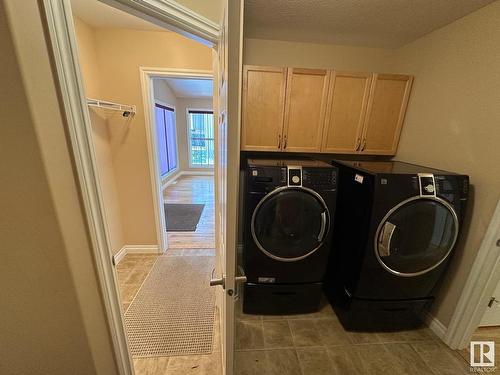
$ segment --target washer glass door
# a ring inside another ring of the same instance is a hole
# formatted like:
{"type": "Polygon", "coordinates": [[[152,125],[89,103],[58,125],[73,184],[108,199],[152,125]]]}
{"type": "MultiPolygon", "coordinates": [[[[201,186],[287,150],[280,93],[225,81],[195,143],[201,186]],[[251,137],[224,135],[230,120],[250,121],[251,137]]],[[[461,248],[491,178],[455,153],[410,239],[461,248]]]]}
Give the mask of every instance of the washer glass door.
{"type": "Polygon", "coordinates": [[[388,271],[399,276],[415,276],[423,274],[433,269],[443,262],[450,253],[456,241],[459,227],[456,213],[447,202],[439,198],[426,198],[417,197],[408,199],[391,210],[384,218],[378,227],[375,242],[375,254],[382,266],[388,271]]]}
{"type": "Polygon", "coordinates": [[[277,189],[264,197],[255,209],[252,219],[252,235],[257,245],[265,254],[274,259],[282,261],[294,261],[302,259],[316,251],[322,244],[328,231],[328,211],[322,198],[315,191],[302,187],[286,187],[277,189]]]}

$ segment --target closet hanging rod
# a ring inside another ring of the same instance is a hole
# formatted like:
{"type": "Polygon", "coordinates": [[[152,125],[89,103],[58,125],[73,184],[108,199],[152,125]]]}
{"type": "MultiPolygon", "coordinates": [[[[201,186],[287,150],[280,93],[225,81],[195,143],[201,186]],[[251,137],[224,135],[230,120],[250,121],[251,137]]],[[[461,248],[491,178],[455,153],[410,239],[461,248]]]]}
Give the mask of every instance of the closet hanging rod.
{"type": "Polygon", "coordinates": [[[136,111],[136,106],[125,105],[108,101],[101,100],[89,98],[87,98],[87,105],[93,107],[111,110],[121,111],[123,117],[131,117],[135,115],[136,111]]]}

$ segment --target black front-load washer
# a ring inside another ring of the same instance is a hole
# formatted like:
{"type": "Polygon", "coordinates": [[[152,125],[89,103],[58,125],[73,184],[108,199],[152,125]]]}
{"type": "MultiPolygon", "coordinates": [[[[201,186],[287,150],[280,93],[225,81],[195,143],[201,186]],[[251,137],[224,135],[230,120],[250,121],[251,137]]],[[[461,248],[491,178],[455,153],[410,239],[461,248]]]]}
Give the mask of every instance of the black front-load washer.
{"type": "Polygon", "coordinates": [[[249,159],[246,170],[245,205],[245,226],[243,256],[243,265],[247,280],[244,287],[243,304],[243,312],[251,314],[289,314],[309,312],[317,310],[321,299],[323,281],[330,249],[331,229],[336,197],[337,168],[323,162],[310,160],[269,160],[249,159]]]}
{"type": "Polygon", "coordinates": [[[437,283],[443,275],[457,241],[468,196],[469,181],[467,176],[401,162],[356,162],[334,161],[333,165],[339,167],[339,189],[332,250],[329,265],[325,291],[344,327],[351,330],[377,331],[406,329],[420,325],[419,315],[424,307],[434,300],[437,283]]]}

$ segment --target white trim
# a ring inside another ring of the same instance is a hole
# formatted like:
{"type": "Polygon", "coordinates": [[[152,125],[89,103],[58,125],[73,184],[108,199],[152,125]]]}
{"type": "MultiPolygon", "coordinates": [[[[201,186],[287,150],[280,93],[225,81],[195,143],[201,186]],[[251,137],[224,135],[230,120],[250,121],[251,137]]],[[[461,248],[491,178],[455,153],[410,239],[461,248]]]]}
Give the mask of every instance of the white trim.
{"type": "Polygon", "coordinates": [[[163,189],[171,185],[181,177],[184,176],[214,176],[214,171],[212,170],[202,171],[190,170],[186,170],[184,171],[177,171],[171,175],[166,178],[162,180],[162,185],[163,189]]]}
{"type": "Polygon", "coordinates": [[[166,226],[165,216],[163,208],[163,191],[160,173],[156,136],[156,132],[154,98],[154,88],[151,76],[141,68],[139,69],[144,110],[146,136],[150,176],[153,201],[153,205],[157,238],[157,243],[160,245],[158,249],[160,254],[164,253],[168,247],[168,239],[164,229],[166,226]]]}
{"type": "Polygon", "coordinates": [[[127,252],[126,246],[123,246],[113,257],[113,262],[115,266],[119,264],[124,257],[126,256],[127,252]]]}
{"type": "Polygon", "coordinates": [[[125,245],[113,256],[114,264],[115,266],[119,264],[124,257],[128,254],[158,254],[158,245],[125,245]]]}
{"type": "Polygon", "coordinates": [[[217,46],[220,31],[219,25],[172,0],[98,0],[102,2],[160,26],[168,29],[212,47],[217,46]]]}
{"type": "Polygon", "coordinates": [[[424,321],[426,325],[430,328],[432,332],[442,340],[443,340],[446,334],[447,330],[446,326],[443,324],[429,312],[425,312],[423,316],[424,321]]]}
{"type": "MultiPolygon", "coordinates": [[[[186,107],[186,122],[187,140],[188,156],[189,168],[196,169],[196,168],[203,169],[214,169],[214,165],[211,166],[207,166],[192,164],[191,141],[191,132],[190,134],[191,123],[189,113],[191,111],[211,111],[214,120],[214,115],[213,104],[212,108],[208,109],[204,108],[196,108],[186,107]]],[[[214,128],[214,154],[215,152],[215,125],[213,121],[212,125],[214,128]]],[[[215,165],[215,154],[214,156],[214,163],[215,165]]]]}
{"type": "Polygon", "coordinates": [[[198,175],[201,176],[205,176],[207,175],[212,176],[214,175],[214,171],[212,170],[199,170],[201,171],[193,170],[183,170],[185,171],[181,171],[180,174],[182,177],[183,175],[190,176],[194,176],[198,175]]]}
{"type": "Polygon", "coordinates": [[[496,242],[500,239],[500,200],[499,200],[474,262],[471,269],[457,306],[451,319],[444,341],[447,344],[453,349],[460,349],[466,347],[473,333],[478,326],[483,316],[490,298],[500,279],[500,252],[496,242]]]}
{"type": "Polygon", "coordinates": [[[95,153],[92,137],[91,123],[83,87],[71,7],[69,0],[43,0],[44,8],[58,81],[58,86],[66,115],[67,127],[70,143],[70,148],[73,155],[88,227],[95,259],[96,268],[102,293],[104,306],[108,320],[108,328],[111,336],[119,374],[130,375],[134,373],[123,324],[120,298],[118,292],[111,256],[111,247],[106,220],[102,195],[99,178],[97,171],[95,153]]]}
{"type": "Polygon", "coordinates": [[[170,185],[174,182],[181,176],[182,173],[183,172],[178,169],[176,169],[170,174],[164,177],[163,177],[161,182],[162,184],[162,188],[165,189],[166,187],[170,185]]]}
{"type": "Polygon", "coordinates": [[[127,254],[136,253],[153,254],[157,254],[158,252],[158,246],[156,245],[125,245],[124,247],[126,251],[127,254]]]}
{"type": "Polygon", "coordinates": [[[154,102],[164,106],[170,108],[174,110],[174,113],[176,110],[176,106],[173,105],[158,99],[155,96],[154,98],[154,102]]]}

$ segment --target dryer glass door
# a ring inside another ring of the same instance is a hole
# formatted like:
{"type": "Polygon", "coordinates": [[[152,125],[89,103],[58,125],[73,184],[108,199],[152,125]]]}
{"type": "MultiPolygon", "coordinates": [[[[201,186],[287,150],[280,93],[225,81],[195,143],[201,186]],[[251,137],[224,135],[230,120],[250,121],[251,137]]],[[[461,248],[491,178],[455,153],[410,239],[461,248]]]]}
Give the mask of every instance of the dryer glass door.
{"type": "Polygon", "coordinates": [[[413,197],[401,203],[390,211],[381,222],[378,228],[375,240],[375,254],[382,266],[388,271],[399,276],[405,276],[409,277],[423,274],[435,268],[445,260],[452,250],[457,238],[459,226],[457,216],[452,207],[445,201],[439,198],[429,198],[413,197]]]}
{"type": "Polygon", "coordinates": [[[312,190],[301,187],[283,187],[277,189],[265,196],[257,206],[253,214],[251,228],[253,238],[260,250],[273,259],[283,261],[296,261],[304,258],[315,252],[322,244],[328,232],[329,220],[328,210],[321,196],[312,190]]]}

